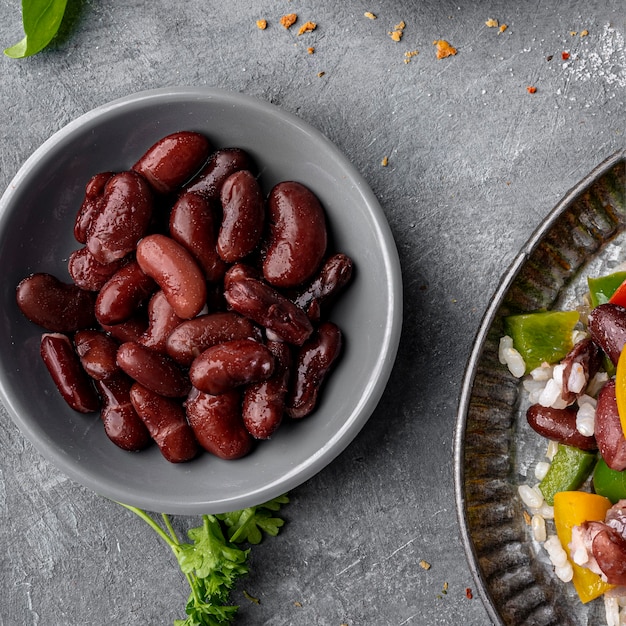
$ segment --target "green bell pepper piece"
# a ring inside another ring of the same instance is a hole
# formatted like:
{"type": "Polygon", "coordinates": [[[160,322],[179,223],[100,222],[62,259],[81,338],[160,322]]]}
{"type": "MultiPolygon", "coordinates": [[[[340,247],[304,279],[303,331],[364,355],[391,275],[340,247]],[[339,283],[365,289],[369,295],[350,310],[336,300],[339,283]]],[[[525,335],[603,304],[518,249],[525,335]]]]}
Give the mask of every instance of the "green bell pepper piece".
{"type": "Polygon", "coordinates": [[[594,469],[593,476],[593,486],[596,493],[609,499],[613,504],[622,499],[626,499],[626,470],[622,471],[617,471],[610,468],[602,458],[600,458],[594,469]]]}
{"type": "Polygon", "coordinates": [[[548,504],[552,506],[554,502],[554,495],[559,492],[577,490],[585,481],[591,473],[597,458],[595,452],[584,451],[569,445],[559,444],[558,448],[547,473],[540,483],[539,488],[548,504]]]}
{"type": "Polygon", "coordinates": [[[601,304],[607,303],[617,289],[626,279],[626,271],[620,271],[608,275],[597,277],[589,277],[587,281],[589,289],[591,302],[592,306],[595,307],[601,304]]]}

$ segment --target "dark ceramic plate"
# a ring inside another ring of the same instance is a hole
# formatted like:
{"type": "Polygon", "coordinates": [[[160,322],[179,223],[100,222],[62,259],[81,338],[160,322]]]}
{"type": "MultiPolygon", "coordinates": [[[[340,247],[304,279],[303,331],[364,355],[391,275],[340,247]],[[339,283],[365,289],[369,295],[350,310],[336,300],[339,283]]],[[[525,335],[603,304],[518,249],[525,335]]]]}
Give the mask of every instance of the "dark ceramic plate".
{"type": "Polygon", "coordinates": [[[544,550],[535,542],[523,517],[523,508],[517,493],[518,485],[531,482],[534,465],[546,448],[545,441],[529,429],[524,418],[526,408],[520,396],[520,384],[498,360],[498,342],[503,333],[503,317],[513,313],[566,308],[585,293],[587,276],[605,272],[626,260],[626,228],[625,171],[626,154],[622,151],[610,157],[566,195],[530,239],[507,272],[482,322],[465,376],[459,408],[455,447],[456,500],[464,547],[483,600],[494,623],[509,626],[585,626],[604,622],[604,604],[599,600],[583,606],[570,585],[565,585],[556,578],[544,550]]]}

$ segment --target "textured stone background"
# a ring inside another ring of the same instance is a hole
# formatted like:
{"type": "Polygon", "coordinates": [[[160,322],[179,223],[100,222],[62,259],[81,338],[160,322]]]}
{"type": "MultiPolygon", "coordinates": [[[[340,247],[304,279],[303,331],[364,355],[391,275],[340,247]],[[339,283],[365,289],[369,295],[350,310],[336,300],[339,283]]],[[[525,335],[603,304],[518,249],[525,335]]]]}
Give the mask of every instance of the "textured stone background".
{"type": "MultiPolygon", "coordinates": [[[[475,587],[460,543],[453,488],[453,433],[462,376],[481,317],[508,264],[563,194],[607,156],[624,146],[625,53],[623,4],[620,0],[517,3],[505,2],[284,0],[88,1],[74,3],[63,34],[48,51],[26,60],[0,59],[1,190],[5,188],[29,154],[64,124],[99,104],[147,88],[186,85],[223,87],[270,101],[319,128],[349,156],[379,197],[395,236],[404,272],[405,320],[401,349],[388,388],[371,420],[347,450],[320,474],[292,492],[283,533],[252,550],[252,573],[234,596],[241,605],[239,625],[484,625],[489,619],[479,599],[467,600],[465,587],[475,587]],[[318,23],[316,32],[300,37],[277,24],[282,14],[291,12],[318,23]],[[444,38],[458,49],[457,56],[437,61],[432,41],[444,38]],[[387,33],[403,19],[406,24],[402,41],[395,43],[387,33]],[[491,17],[509,26],[503,34],[484,24],[491,17]],[[245,600],[242,588],[261,600],[258,605],[245,600]],[[257,18],[268,19],[268,30],[256,29],[257,18]],[[428,572],[417,566],[421,558],[433,564],[428,572]],[[373,11],[379,19],[365,19],[364,11],[373,11]],[[405,64],[405,52],[420,51],[405,64]],[[588,37],[570,35],[588,29],[588,37]]],[[[0,625],[167,624],[182,616],[187,590],[167,548],[129,512],[69,481],[35,452],[2,409],[0,416],[0,625]]],[[[22,38],[19,1],[0,0],[0,46],[7,47],[22,38]]],[[[196,520],[174,518],[179,529],[196,520]]]]}

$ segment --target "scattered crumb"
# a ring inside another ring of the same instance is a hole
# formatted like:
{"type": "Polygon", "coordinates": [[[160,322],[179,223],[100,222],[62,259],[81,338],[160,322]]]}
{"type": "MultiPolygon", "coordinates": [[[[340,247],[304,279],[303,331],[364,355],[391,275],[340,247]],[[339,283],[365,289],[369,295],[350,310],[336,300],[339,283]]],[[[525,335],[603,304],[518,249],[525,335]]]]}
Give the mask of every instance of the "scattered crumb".
{"type": "Polygon", "coordinates": [[[525,510],[524,509],[523,514],[524,520],[527,525],[530,525],[532,521],[530,516],[528,512],[525,510]]]}
{"type": "Polygon", "coordinates": [[[299,601],[295,601],[294,604],[295,607],[300,607],[298,608],[302,607],[302,605],[299,601]]]}
{"type": "Polygon", "coordinates": [[[243,595],[250,601],[256,604],[260,604],[260,600],[258,598],[254,597],[247,592],[248,591],[243,590],[243,595]]]}
{"type": "Polygon", "coordinates": [[[566,51],[563,51],[561,54],[562,61],[563,60],[568,60],[570,57],[570,53],[566,51]]]}
{"type": "Polygon", "coordinates": [[[256,24],[259,29],[264,30],[267,28],[267,20],[263,19],[260,19],[256,21],[256,24]]]}
{"type": "Polygon", "coordinates": [[[371,12],[368,11],[364,13],[364,15],[365,17],[372,20],[377,19],[377,16],[371,12]]]}
{"type": "Polygon", "coordinates": [[[553,55],[550,55],[546,57],[546,59],[548,62],[552,60],[553,59],[553,55]]]}
{"type": "Polygon", "coordinates": [[[442,592],[444,595],[447,594],[448,588],[448,582],[444,582],[442,589],[442,592]]]}
{"type": "Polygon", "coordinates": [[[457,55],[457,50],[448,42],[444,40],[436,40],[432,43],[437,47],[436,55],[437,59],[442,59],[447,57],[457,55]]]}
{"type": "Polygon", "coordinates": [[[499,28],[499,33],[502,33],[507,30],[508,26],[505,24],[501,24],[499,28]]]}
{"type": "Polygon", "coordinates": [[[527,88],[527,92],[530,94],[532,94],[536,93],[537,89],[535,86],[528,86],[527,88]]]}
{"type": "Polygon", "coordinates": [[[419,50],[413,50],[411,51],[406,51],[404,54],[404,63],[407,64],[411,62],[411,59],[419,54],[419,50]]]}
{"type": "Polygon", "coordinates": [[[579,33],[576,31],[570,31],[570,35],[573,36],[575,36],[579,33]]]}
{"type": "Polygon", "coordinates": [[[317,24],[313,22],[309,21],[306,22],[306,23],[301,26],[298,32],[298,35],[301,35],[305,33],[314,31],[317,27],[317,24]]]}
{"type": "Polygon", "coordinates": [[[422,559],[422,560],[419,561],[419,565],[422,569],[427,570],[428,570],[431,568],[431,564],[426,561],[422,559]]]}
{"type": "Polygon", "coordinates": [[[313,54],[315,52],[315,48],[313,47],[308,47],[307,49],[307,53],[309,54],[313,54]]]}
{"type": "Polygon", "coordinates": [[[585,29],[580,34],[580,38],[585,37],[589,35],[589,31],[585,29]]]}
{"type": "Polygon", "coordinates": [[[297,20],[297,14],[293,13],[292,14],[288,14],[284,15],[280,18],[280,22],[283,27],[287,29],[289,29],[297,20]]]}
{"type": "Polygon", "coordinates": [[[471,599],[473,598],[473,594],[471,588],[467,587],[465,592],[466,596],[467,599],[471,599]]]}
{"type": "Polygon", "coordinates": [[[320,78],[324,76],[325,74],[325,72],[323,71],[321,71],[317,73],[317,76],[320,78]]]}
{"type": "Polygon", "coordinates": [[[498,20],[490,18],[485,23],[486,26],[490,28],[498,27],[500,25],[499,24],[498,20]]]}
{"type": "Polygon", "coordinates": [[[388,33],[392,40],[396,42],[400,41],[403,35],[403,32],[406,26],[405,22],[402,21],[395,25],[393,30],[388,33]]]}

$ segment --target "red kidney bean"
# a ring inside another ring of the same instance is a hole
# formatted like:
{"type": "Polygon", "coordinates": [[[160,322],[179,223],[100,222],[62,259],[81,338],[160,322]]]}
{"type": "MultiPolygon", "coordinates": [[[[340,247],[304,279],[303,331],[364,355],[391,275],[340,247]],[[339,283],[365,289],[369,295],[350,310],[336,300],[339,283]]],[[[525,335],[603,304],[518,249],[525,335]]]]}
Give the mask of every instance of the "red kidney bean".
{"type": "Polygon", "coordinates": [[[318,199],[313,192],[300,183],[289,181],[278,183],[270,192],[268,202],[269,237],[263,265],[263,274],[268,283],[274,286],[285,288],[297,287],[309,280],[318,269],[326,251],[327,235],[325,213],[318,199]]]}
{"type": "Polygon", "coordinates": [[[626,539],[622,536],[613,528],[607,526],[602,530],[596,534],[592,542],[592,553],[595,558],[599,568],[604,574],[608,583],[615,585],[626,585],[626,539]]]}
{"type": "Polygon", "coordinates": [[[152,438],[157,444],[164,458],[171,463],[178,463],[188,461],[196,457],[199,451],[199,445],[193,432],[187,421],[184,407],[180,402],[160,395],[135,382],[130,391],[130,398],[135,410],[147,428],[152,438]]]}
{"type": "Polygon", "coordinates": [[[562,361],[564,367],[562,376],[563,384],[561,395],[562,399],[569,404],[573,403],[584,391],[589,381],[598,371],[602,363],[602,356],[600,350],[594,342],[589,338],[585,338],[574,345],[574,346],[562,361]],[[582,367],[585,383],[580,391],[571,391],[569,386],[571,373],[574,365],[579,365],[582,367]]]}
{"type": "Polygon", "coordinates": [[[95,215],[90,227],[86,243],[91,254],[102,264],[107,264],[122,258],[134,250],[139,239],[145,234],[152,215],[153,205],[152,193],[146,181],[136,172],[129,171],[116,174],[106,184],[101,211],[95,215]]]}
{"type": "Polygon", "coordinates": [[[150,297],[157,287],[153,279],[144,272],[136,261],[130,261],[114,274],[103,287],[98,294],[95,306],[96,318],[100,324],[110,326],[127,320],[135,314],[142,303],[150,297]]]}
{"type": "MultiPolygon", "coordinates": [[[[235,274],[229,270],[225,279],[226,290],[224,294],[227,302],[232,309],[245,316],[274,333],[278,338],[296,345],[301,345],[313,332],[312,324],[304,311],[273,288],[260,280],[243,276],[235,278],[235,274]]],[[[237,266],[233,266],[234,272],[238,271],[237,266]]]]}
{"type": "Polygon", "coordinates": [[[148,326],[148,322],[142,310],[128,319],[123,322],[109,325],[101,324],[102,329],[108,334],[120,343],[124,343],[130,341],[138,341],[147,330],[148,326]]]}
{"type": "Polygon", "coordinates": [[[167,397],[183,397],[189,392],[191,386],[187,377],[179,367],[166,355],[147,348],[136,342],[126,342],[119,347],[117,354],[117,363],[124,372],[133,379],[154,392],[167,397]]]}
{"type": "Polygon", "coordinates": [[[106,435],[117,446],[128,451],[138,451],[147,448],[153,441],[145,425],[136,412],[131,402],[130,393],[133,381],[120,371],[118,374],[105,380],[96,381],[96,385],[102,398],[103,406],[101,413],[101,417],[106,435]]]}
{"type": "Polygon", "coordinates": [[[204,449],[220,458],[228,460],[241,458],[250,452],[253,441],[251,436],[245,428],[241,415],[241,396],[238,390],[234,390],[215,396],[193,388],[185,404],[187,419],[199,443],[204,449]]]}
{"type": "Polygon", "coordinates": [[[222,185],[220,196],[223,214],[217,242],[217,250],[220,257],[227,263],[232,263],[242,259],[252,253],[259,243],[263,232],[265,217],[265,203],[261,188],[256,178],[247,170],[241,170],[230,175],[222,185]]]}
{"type": "Polygon", "coordinates": [[[119,344],[117,341],[102,331],[88,329],[79,331],[74,336],[74,342],[75,348],[83,368],[92,379],[99,380],[105,380],[119,373],[120,369],[116,362],[116,357],[119,344]]]}
{"type": "Polygon", "coordinates": [[[353,262],[346,254],[335,254],[327,259],[317,276],[313,280],[295,299],[295,303],[304,310],[312,321],[319,322],[322,316],[322,307],[334,300],[350,281],[352,277],[353,262]]]}
{"type": "Polygon", "coordinates": [[[208,348],[217,344],[239,339],[250,339],[261,340],[261,333],[259,328],[249,319],[234,312],[219,312],[199,316],[191,320],[184,321],[173,330],[167,338],[166,345],[166,351],[177,363],[189,367],[195,358],[208,348]]]}
{"type": "Polygon", "coordinates": [[[324,322],[299,350],[295,360],[292,387],[287,401],[286,410],[290,417],[298,419],[310,414],[316,408],[319,392],[330,370],[337,361],[340,355],[342,347],[342,335],[340,330],[333,322],[324,322]]]}
{"type": "Polygon", "coordinates": [[[217,240],[219,227],[218,216],[218,209],[216,201],[208,199],[196,193],[183,193],[174,205],[170,214],[169,231],[172,238],[189,250],[200,266],[209,282],[215,282],[222,279],[227,267],[217,252],[217,240]]]}
{"type": "Polygon", "coordinates": [[[290,378],[292,361],[291,348],[285,342],[268,341],[267,346],[270,352],[274,355],[275,361],[274,373],[267,380],[247,386],[244,391],[242,407],[242,416],[244,424],[249,433],[256,439],[269,439],[281,424],[285,410],[285,402],[290,378]]]}
{"type": "Polygon", "coordinates": [[[60,394],[71,408],[82,413],[88,413],[98,411],[100,407],[100,402],[92,382],[83,369],[69,337],[61,333],[46,333],[41,337],[40,352],[41,356],[60,394]]]}
{"type": "Polygon", "coordinates": [[[574,406],[560,409],[534,404],[528,408],[526,415],[529,425],[538,433],[548,439],[567,445],[590,451],[598,449],[594,436],[583,436],[576,428],[576,416],[577,410],[574,406]]]}
{"type": "Polygon", "coordinates": [[[189,369],[189,377],[193,386],[200,390],[213,395],[219,395],[236,387],[265,380],[273,373],[274,365],[274,357],[265,345],[250,339],[240,339],[217,344],[207,349],[195,358],[189,369]]]}
{"type": "Polygon", "coordinates": [[[86,244],[89,230],[94,218],[101,210],[105,186],[114,174],[113,172],[103,172],[95,175],[88,181],[85,190],[85,194],[78,213],[75,220],[74,231],[75,238],[79,243],[86,244]]]}
{"type": "Polygon", "coordinates": [[[167,194],[174,192],[197,173],[209,156],[211,148],[208,139],[202,134],[191,131],[180,131],[168,135],[162,138],[149,148],[146,152],[135,164],[132,169],[143,175],[157,192],[167,194]]]}
{"type": "Polygon", "coordinates": [[[233,173],[240,170],[257,171],[252,157],[247,152],[239,148],[226,148],[218,150],[212,154],[207,163],[193,180],[187,186],[185,190],[189,192],[198,193],[209,199],[219,200],[221,188],[225,180],[233,173]]]}
{"type": "Polygon", "coordinates": [[[123,259],[107,264],[102,264],[93,257],[86,247],[73,251],[68,262],[68,271],[74,283],[82,289],[93,291],[99,291],[106,283],[124,264],[127,260],[123,259]]]}
{"type": "Polygon", "coordinates": [[[64,283],[51,274],[43,273],[35,273],[19,282],[16,291],[16,299],[18,307],[28,320],[50,331],[55,332],[69,333],[95,325],[96,319],[94,309],[96,293],[80,289],[77,285],[64,283]]]}
{"type": "Polygon", "coordinates": [[[204,276],[190,252],[172,238],[159,234],[145,236],[137,246],[136,259],[143,271],[154,279],[164,292],[167,299],[177,315],[183,319],[190,319],[198,315],[205,305],[207,297],[207,290],[204,276]]]}
{"type": "Polygon", "coordinates": [[[162,352],[166,352],[166,342],[169,335],[183,320],[177,316],[167,299],[163,291],[159,290],[151,298],[148,305],[148,313],[149,325],[145,332],[139,337],[138,342],[146,347],[162,352]]]}
{"type": "Polygon", "coordinates": [[[602,388],[598,395],[595,416],[595,437],[600,454],[610,469],[618,471],[626,470],[626,439],[622,429],[615,392],[615,380],[609,380],[602,388]]]}
{"type": "Polygon", "coordinates": [[[626,309],[618,305],[610,303],[606,303],[593,308],[588,317],[588,330],[592,339],[606,354],[615,366],[617,364],[620,354],[626,342],[626,309]]]}

